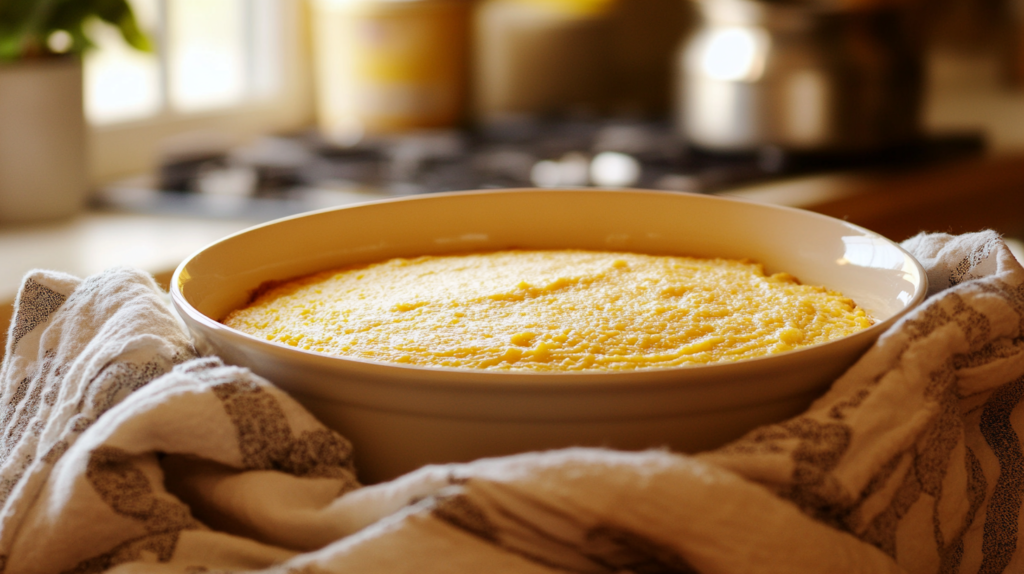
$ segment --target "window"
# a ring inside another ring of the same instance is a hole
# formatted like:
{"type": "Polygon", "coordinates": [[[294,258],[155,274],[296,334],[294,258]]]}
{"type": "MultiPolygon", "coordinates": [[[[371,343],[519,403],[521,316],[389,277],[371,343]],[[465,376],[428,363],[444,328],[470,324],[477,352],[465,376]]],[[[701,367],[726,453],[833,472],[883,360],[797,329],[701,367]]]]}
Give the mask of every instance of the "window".
{"type": "Polygon", "coordinates": [[[153,168],[168,138],[191,135],[235,143],[265,132],[299,128],[311,122],[311,103],[305,46],[304,15],[301,0],[130,0],[141,26],[151,34],[158,48],[154,54],[139,53],[123,44],[116,29],[97,23],[93,35],[99,47],[85,57],[85,114],[93,127],[92,158],[94,180],[100,182],[153,168]]]}

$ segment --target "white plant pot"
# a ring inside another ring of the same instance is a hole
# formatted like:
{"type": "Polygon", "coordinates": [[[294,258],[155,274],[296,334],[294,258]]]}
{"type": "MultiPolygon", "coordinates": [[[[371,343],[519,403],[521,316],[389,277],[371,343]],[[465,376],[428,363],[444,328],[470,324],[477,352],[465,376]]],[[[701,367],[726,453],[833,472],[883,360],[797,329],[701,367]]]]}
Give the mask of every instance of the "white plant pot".
{"type": "Polygon", "coordinates": [[[72,215],[83,207],[88,189],[87,174],[86,131],[83,109],[82,68],[80,58],[68,57],[0,65],[0,223],[26,222],[57,218],[72,215]]]}

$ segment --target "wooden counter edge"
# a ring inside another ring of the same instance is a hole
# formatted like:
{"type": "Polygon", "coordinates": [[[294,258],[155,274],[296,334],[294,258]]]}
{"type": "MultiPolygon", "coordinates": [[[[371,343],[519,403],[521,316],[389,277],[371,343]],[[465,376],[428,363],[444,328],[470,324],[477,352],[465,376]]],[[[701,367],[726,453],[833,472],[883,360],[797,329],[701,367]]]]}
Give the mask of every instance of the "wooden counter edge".
{"type": "Polygon", "coordinates": [[[881,234],[898,242],[922,232],[943,232],[955,234],[991,229],[1009,236],[1019,236],[1024,230],[1024,154],[956,159],[926,170],[908,169],[820,176],[732,190],[721,195],[803,208],[851,222],[881,234]]]}

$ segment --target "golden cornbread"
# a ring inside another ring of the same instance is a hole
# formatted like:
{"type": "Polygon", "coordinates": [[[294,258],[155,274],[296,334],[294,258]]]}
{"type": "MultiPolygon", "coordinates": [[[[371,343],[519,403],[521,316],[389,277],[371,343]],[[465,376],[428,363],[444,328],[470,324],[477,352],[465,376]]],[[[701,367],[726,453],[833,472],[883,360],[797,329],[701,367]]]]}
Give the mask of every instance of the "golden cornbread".
{"type": "Polygon", "coordinates": [[[320,353],[410,365],[530,371],[621,370],[741,360],[808,346],[849,335],[872,324],[869,318],[850,299],[821,287],[802,285],[785,273],[765,277],[762,265],[747,261],[578,250],[512,250],[496,252],[394,259],[384,262],[328,271],[286,282],[263,292],[249,306],[232,312],[223,322],[230,327],[264,339],[320,353]]]}

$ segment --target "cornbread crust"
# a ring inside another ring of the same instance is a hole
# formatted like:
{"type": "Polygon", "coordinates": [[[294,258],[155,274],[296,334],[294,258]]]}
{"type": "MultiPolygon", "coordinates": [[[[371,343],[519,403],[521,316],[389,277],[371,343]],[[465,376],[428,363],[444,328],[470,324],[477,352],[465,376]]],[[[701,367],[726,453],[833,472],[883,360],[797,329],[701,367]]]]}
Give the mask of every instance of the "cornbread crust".
{"type": "Polygon", "coordinates": [[[508,251],[397,259],[319,273],[278,284],[259,292],[252,303],[227,315],[225,325],[264,339],[320,353],[410,365],[483,369],[544,371],[625,370],[740,360],[801,348],[849,335],[870,325],[872,320],[850,299],[822,287],[802,285],[786,273],[765,276],[761,264],[748,261],[576,250],[508,251]]]}

